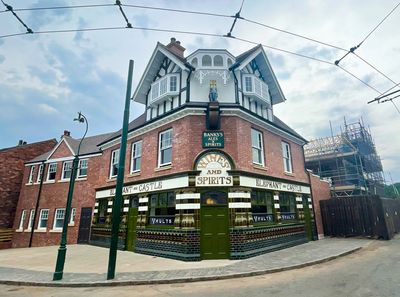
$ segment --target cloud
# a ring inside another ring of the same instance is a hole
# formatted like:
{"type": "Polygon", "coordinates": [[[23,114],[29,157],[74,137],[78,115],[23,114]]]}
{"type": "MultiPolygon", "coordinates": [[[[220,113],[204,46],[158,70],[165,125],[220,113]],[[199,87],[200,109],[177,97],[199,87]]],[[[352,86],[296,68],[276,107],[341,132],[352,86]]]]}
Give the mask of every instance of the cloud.
{"type": "Polygon", "coordinates": [[[5,56],[4,55],[0,55],[0,64],[4,62],[5,60],[5,56]]]}
{"type": "Polygon", "coordinates": [[[47,104],[43,103],[39,104],[38,103],[38,108],[41,113],[42,111],[42,113],[47,115],[50,114],[58,114],[59,112],[58,110],[51,106],[47,104]]]}
{"type": "MultiPolygon", "coordinates": [[[[72,14],[73,13],[71,9],[55,9],[53,10],[48,10],[32,11],[26,19],[26,23],[33,31],[37,31],[41,29],[46,26],[49,26],[56,22],[61,23],[65,23],[71,20],[72,14]]],[[[46,7],[50,7],[54,6],[54,0],[41,0],[35,3],[30,6],[31,8],[46,7]]],[[[67,6],[68,2],[61,0],[57,1],[57,6],[67,6]]]]}

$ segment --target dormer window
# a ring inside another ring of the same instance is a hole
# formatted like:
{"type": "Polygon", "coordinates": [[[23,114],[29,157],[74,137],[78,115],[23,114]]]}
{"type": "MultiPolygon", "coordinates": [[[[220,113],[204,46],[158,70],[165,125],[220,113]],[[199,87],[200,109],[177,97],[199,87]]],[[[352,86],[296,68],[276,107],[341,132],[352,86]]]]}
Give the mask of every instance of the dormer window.
{"type": "Polygon", "coordinates": [[[157,104],[166,100],[171,99],[172,96],[178,95],[179,91],[179,85],[178,74],[167,74],[153,83],[151,86],[151,93],[150,91],[151,96],[149,101],[149,105],[156,103],[158,103],[157,104]]]}
{"type": "Polygon", "coordinates": [[[218,67],[218,66],[222,67],[223,65],[223,60],[222,56],[218,55],[214,56],[214,67],[218,67]]]}
{"type": "Polygon", "coordinates": [[[203,68],[204,66],[209,67],[207,66],[212,66],[212,63],[211,56],[207,55],[204,55],[202,58],[202,64],[203,68]]]}
{"type": "Polygon", "coordinates": [[[198,65],[198,60],[199,59],[196,58],[192,59],[191,64],[193,67],[197,67],[198,65]]]}
{"type": "Polygon", "coordinates": [[[263,81],[259,78],[257,77],[253,74],[247,74],[243,76],[243,93],[247,96],[254,100],[256,100],[263,104],[271,105],[271,101],[269,93],[268,85],[263,81]]]}

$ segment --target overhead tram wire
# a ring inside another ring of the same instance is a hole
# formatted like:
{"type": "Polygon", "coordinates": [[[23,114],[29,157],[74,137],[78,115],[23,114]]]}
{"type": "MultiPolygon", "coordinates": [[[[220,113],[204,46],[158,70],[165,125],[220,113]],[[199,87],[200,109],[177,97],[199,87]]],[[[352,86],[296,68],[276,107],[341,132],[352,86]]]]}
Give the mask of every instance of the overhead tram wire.
{"type": "Polygon", "coordinates": [[[335,61],[335,64],[338,65],[348,54],[353,53],[364,43],[379,26],[395,11],[400,4],[400,2],[381,20],[365,37],[364,37],[362,41],[355,46],[351,48],[350,49],[346,54],[339,59],[335,61]]]}
{"type": "MultiPolygon", "coordinates": [[[[18,12],[19,11],[30,11],[49,10],[67,9],[86,8],[104,7],[108,7],[115,6],[115,4],[93,4],[91,5],[74,5],[62,6],[42,7],[22,8],[14,8],[13,10],[18,12]]],[[[6,10],[4,11],[0,11],[0,13],[3,13],[8,11],[6,10]]]]}
{"type": "Polygon", "coordinates": [[[233,37],[232,34],[232,32],[236,24],[237,20],[241,18],[240,14],[242,10],[244,2],[244,0],[242,0],[242,1],[239,11],[235,14],[234,19],[234,20],[229,31],[225,36],[226,37],[233,37]]]}
{"type": "Polygon", "coordinates": [[[7,10],[5,11],[10,11],[21,24],[25,27],[27,31],[26,33],[31,34],[33,33],[33,30],[25,24],[23,20],[15,13],[13,8],[12,6],[7,4],[2,0],[1,1],[6,8],[7,10]]]}

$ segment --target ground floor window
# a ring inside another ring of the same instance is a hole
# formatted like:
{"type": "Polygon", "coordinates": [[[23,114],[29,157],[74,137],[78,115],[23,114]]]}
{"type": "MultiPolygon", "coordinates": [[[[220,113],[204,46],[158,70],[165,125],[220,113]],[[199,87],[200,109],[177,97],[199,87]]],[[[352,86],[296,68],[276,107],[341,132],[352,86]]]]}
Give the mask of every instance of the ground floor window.
{"type": "Polygon", "coordinates": [[[41,209],[40,213],[40,217],[38,227],[40,229],[45,229],[47,227],[47,223],[48,219],[49,209],[41,209]]]}
{"type": "Polygon", "coordinates": [[[174,221],[175,213],[175,192],[166,192],[162,193],[150,194],[149,225],[173,225],[174,221]]]}
{"type": "Polygon", "coordinates": [[[64,220],[65,213],[65,209],[56,209],[55,214],[54,220],[53,229],[62,229],[64,220]]]}
{"type": "Polygon", "coordinates": [[[254,224],[261,223],[266,223],[274,221],[273,208],[273,195],[271,192],[263,191],[253,191],[251,195],[251,201],[253,220],[254,224]]]}
{"type": "Polygon", "coordinates": [[[281,192],[279,195],[279,199],[281,216],[282,220],[292,220],[296,219],[296,207],[295,194],[291,193],[289,193],[281,192]]]}
{"type": "Polygon", "coordinates": [[[100,224],[104,224],[106,223],[107,211],[108,200],[106,199],[99,199],[98,202],[98,218],[97,223],[100,224]]]}

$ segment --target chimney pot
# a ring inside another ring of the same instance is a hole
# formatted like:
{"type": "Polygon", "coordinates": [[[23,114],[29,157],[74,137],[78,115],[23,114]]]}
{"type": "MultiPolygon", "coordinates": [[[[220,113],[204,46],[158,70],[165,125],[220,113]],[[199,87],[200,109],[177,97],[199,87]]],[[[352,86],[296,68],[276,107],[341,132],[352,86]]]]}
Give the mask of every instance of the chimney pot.
{"type": "Polygon", "coordinates": [[[24,141],[23,140],[19,140],[18,142],[18,146],[19,146],[23,145],[24,141]]]}
{"type": "Polygon", "coordinates": [[[167,46],[168,49],[172,52],[178,56],[182,57],[182,58],[184,57],[184,53],[185,49],[181,44],[181,42],[176,40],[177,39],[173,37],[172,36],[171,41],[167,46]]]}
{"type": "Polygon", "coordinates": [[[70,136],[70,131],[66,130],[64,130],[64,134],[62,135],[66,136],[70,136]]]}

